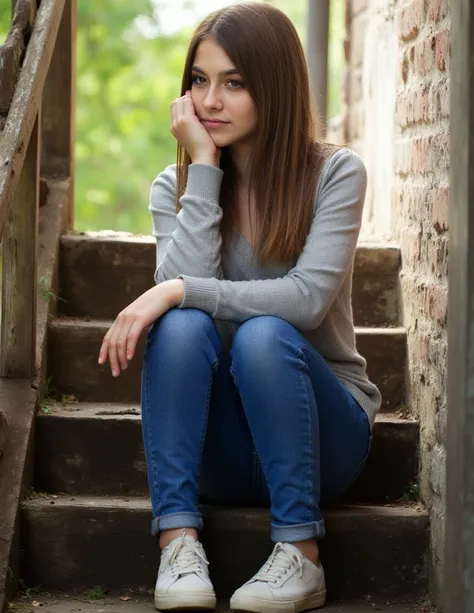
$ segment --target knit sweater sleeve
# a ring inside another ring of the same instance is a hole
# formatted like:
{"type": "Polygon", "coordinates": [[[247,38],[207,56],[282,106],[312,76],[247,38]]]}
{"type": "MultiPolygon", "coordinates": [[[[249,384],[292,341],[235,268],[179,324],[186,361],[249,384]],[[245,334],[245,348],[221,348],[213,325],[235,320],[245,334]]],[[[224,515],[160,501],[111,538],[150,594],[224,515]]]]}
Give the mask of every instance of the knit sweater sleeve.
{"type": "Polygon", "coordinates": [[[222,278],[220,251],[221,243],[220,223],[222,218],[222,210],[219,204],[219,195],[224,171],[212,166],[201,164],[190,164],[188,171],[188,178],[185,192],[179,201],[183,209],[176,215],[175,197],[176,193],[176,165],[169,166],[158,175],[151,186],[149,210],[151,211],[153,224],[153,235],[156,239],[156,269],[154,278],[157,284],[169,279],[177,278],[181,274],[204,278],[222,278]]]}
{"type": "Polygon", "coordinates": [[[367,181],[366,169],[360,157],[349,149],[341,149],[331,156],[324,165],[316,193],[313,219],[305,245],[295,265],[285,276],[275,279],[233,281],[209,278],[205,279],[190,275],[179,275],[184,281],[184,298],[179,308],[195,307],[209,313],[213,318],[238,322],[260,315],[273,315],[282,318],[301,330],[316,329],[324,318],[350,269],[354,255],[360,229],[367,181]]]}

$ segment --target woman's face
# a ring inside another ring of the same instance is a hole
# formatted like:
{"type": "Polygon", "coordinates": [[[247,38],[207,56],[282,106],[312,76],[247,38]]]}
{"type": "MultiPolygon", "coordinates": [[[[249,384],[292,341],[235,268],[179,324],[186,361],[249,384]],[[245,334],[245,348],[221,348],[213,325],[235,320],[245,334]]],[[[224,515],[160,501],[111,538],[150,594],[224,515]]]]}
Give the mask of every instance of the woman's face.
{"type": "Polygon", "coordinates": [[[192,96],[197,116],[211,136],[217,147],[225,147],[245,142],[249,142],[256,129],[257,115],[255,104],[246,88],[241,76],[223,49],[212,40],[207,40],[200,43],[196,51],[194,63],[192,67],[192,96]],[[213,123],[208,120],[221,120],[213,123]]]}

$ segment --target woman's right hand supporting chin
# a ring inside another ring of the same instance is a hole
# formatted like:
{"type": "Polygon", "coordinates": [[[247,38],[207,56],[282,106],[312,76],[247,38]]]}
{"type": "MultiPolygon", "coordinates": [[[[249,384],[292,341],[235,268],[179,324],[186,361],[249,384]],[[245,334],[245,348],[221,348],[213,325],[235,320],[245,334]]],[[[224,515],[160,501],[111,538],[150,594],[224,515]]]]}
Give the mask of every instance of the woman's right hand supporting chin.
{"type": "Polygon", "coordinates": [[[191,92],[188,90],[185,95],[173,101],[170,106],[171,112],[171,132],[188,153],[192,163],[198,163],[212,165],[219,167],[221,149],[217,148],[209,133],[201,123],[195,112],[194,104],[191,96],[191,92]]]}

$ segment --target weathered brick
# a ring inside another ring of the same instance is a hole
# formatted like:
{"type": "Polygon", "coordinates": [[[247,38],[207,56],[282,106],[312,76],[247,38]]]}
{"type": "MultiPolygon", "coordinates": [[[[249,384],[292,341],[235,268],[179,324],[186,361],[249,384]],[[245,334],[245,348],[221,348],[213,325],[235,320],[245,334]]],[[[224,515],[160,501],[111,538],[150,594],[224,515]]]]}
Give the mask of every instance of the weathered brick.
{"type": "Polygon", "coordinates": [[[436,41],[435,37],[431,35],[419,40],[415,45],[414,58],[415,69],[418,74],[423,76],[429,73],[434,66],[435,56],[435,49],[436,41]]]}
{"type": "Polygon", "coordinates": [[[447,436],[447,411],[445,407],[441,407],[436,417],[436,423],[435,421],[436,430],[436,437],[439,444],[445,444],[447,436]]]}
{"type": "Polygon", "coordinates": [[[399,36],[404,41],[408,41],[417,37],[425,19],[424,0],[412,0],[409,5],[404,8],[401,12],[399,22],[399,36]]]}
{"type": "Polygon", "coordinates": [[[431,485],[434,492],[444,499],[446,492],[446,453],[444,447],[436,445],[432,451],[431,456],[431,485]]]}
{"type": "Polygon", "coordinates": [[[364,48],[365,38],[367,19],[364,12],[353,20],[351,28],[351,48],[350,52],[351,58],[351,66],[354,67],[361,66],[363,62],[364,48]]]}
{"type": "Polygon", "coordinates": [[[400,66],[401,74],[401,78],[404,84],[405,83],[406,83],[408,79],[409,71],[409,64],[408,57],[406,53],[404,53],[403,52],[400,66]]]}
{"type": "Polygon", "coordinates": [[[423,257],[419,259],[423,261],[430,267],[430,272],[433,279],[440,280],[447,277],[448,269],[448,242],[445,235],[441,235],[437,236],[426,233],[423,238],[422,245],[423,257]]]}
{"type": "Polygon", "coordinates": [[[367,9],[368,5],[368,0],[352,0],[352,11],[354,15],[355,15],[367,9]]]}
{"type": "Polygon", "coordinates": [[[449,8],[447,0],[428,0],[427,11],[427,16],[429,21],[436,23],[445,18],[448,13],[449,8]]]}
{"type": "Polygon", "coordinates": [[[399,141],[396,145],[395,154],[395,165],[397,173],[401,175],[407,175],[411,172],[412,168],[412,145],[411,140],[407,139],[403,141],[399,141]]]}
{"type": "Polygon", "coordinates": [[[429,168],[435,172],[439,172],[443,170],[449,170],[449,161],[450,139],[448,129],[438,131],[438,133],[430,137],[429,142],[430,151],[431,155],[429,163],[429,168]]]}
{"type": "Polygon", "coordinates": [[[428,0],[427,14],[429,21],[439,22],[441,15],[441,8],[442,0],[428,0]]]}
{"type": "MultiPolygon", "coordinates": [[[[366,25],[373,16],[384,13],[390,21],[395,6],[393,26],[398,27],[399,53],[396,75],[387,75],[387,79],[397,79],[395,107],[394,175],[390,202],[393,233],[400,243],[403,262],[400,280],[403,305],[403,319],[408,335],[408,402],[413,414],[421,419],[421,481],[427,504],[433,509],[440,508],[445,489],[443,480],[444,446],[446,439],[446,414],[447,344],[449,234],[448,230],[449,186],[450,49],[451,25],[449,16],[451,0],[371,0],[367,3],[361,0],[351,26],[351,36],[356,38],[358,51],[351,59],[351,69],[366,70],[363,51],[366,25]]],[[[444,535],[437,529],[444,524],[442,518],[433,527],[432,535],[433,543],[431,559],[436,574],[441,565],[444,535]]],[[[355,102],[358,113],[363,107],[360,81],[352,74],[348,106],[355,102]]],[[[365,136],[359,117],[353,116],[352,127],[357,129],[357,146],[362,146],[363,155],[372,143],[364,144],[365,136]]],[[[357,1],[352,0],[353,12],[357,1]]]]}
{"type": "Polygon", "coordinates": [[[430,148],[430,137],[422,137],[413,139],[413,148],[412,169],[413,173],[425,174],[430,168],[431,161],[430,148]]]}
{"type": "Polygon", "coordinates": [[[420,260],[421,246],[421,242],[422,234],[420,229],[409,229],[407,228],[404,233],[404,239],[403,243],[404,251],[404,255],[407,261],[408,261],[412,264],[420,260]]]}
{"type": "Polygon", "coordinates": [[[432,214],[433,226],[436,232],[440,233],[448,229],[448,222],[449,190],[447,186],[433,190],[432,195],[432,214]]]}
{"type": "Polygon", "coordinates": [[[363,93],[362,86],[362,71],[359,69],[354,69],[350,71],[349,77],[350,81],[349,88],[350,86],[351,102],[352,105],[357,104],[362,98],[363,93]]]}
{"type": "Polygon", "coordinates": [[[439,119],[446,118],[450,116],[450,86],[448,81],[437,84],[437,100],[438,104],[437,111],[439,119]]]}
{"type": "Polygon", "coordinates": [[[445,326],[447,319],[448,297],[447,289],[443,284],[437,283],[429,284],[425,289],[425,296],[427,312],[430,318],[431,318],[438,322],[441,326],[445,326]]]}
{"type": "Polygon", "coordinates": [[[432,91],[430,84],[426,84],[414,90],[409,90],[398,95],[396,102],[396,114],[399,126],[403,128],[419,123],[428,123],[432,121],[437,111],[437,105],[436,98],[432,91]]]}
{"type": "Polygon", "coordinates": [[[449,56],[450,52],[450,30],[445,30],[438,33],[435,38],[435,43],[436,65],[440,71],[445,71],[446,67],[447,60],[449,56]]]}
{"type": "Polygon", "coordinates": [[[357,139],[362,137],[364,132],[364,116],[363,109],[357,106],[359,105],[354,105],[349,112],[349,135],[351,140],[357,139]]]}

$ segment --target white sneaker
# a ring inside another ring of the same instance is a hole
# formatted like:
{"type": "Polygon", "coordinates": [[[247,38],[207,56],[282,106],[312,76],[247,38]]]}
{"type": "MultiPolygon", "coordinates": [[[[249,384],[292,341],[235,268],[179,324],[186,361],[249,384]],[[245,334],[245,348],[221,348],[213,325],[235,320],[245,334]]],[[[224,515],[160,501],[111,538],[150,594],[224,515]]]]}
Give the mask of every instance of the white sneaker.
{"type": "Polygon", "coordinates": [[[289,543],[276,543],[273,552],[257,574],[235,592],[230,601],[230,606],[233,611],[246,611],[258,613],[295,613],[312,611],[325,605],[326,591],[324,572],[320,562],[317,566],[304,556],[299,549],[289,543]]]}
{"type": "Polygon", "coordinates": [[[216,605],[216,596],[208,572],[208,560],[201,544],[183,530],[183,534],[172,541],[162,550],[160,563],[154,595],[155,606],[157,610],[168,611],[176,609],[207,610],[213,610],[216,605]]]}

